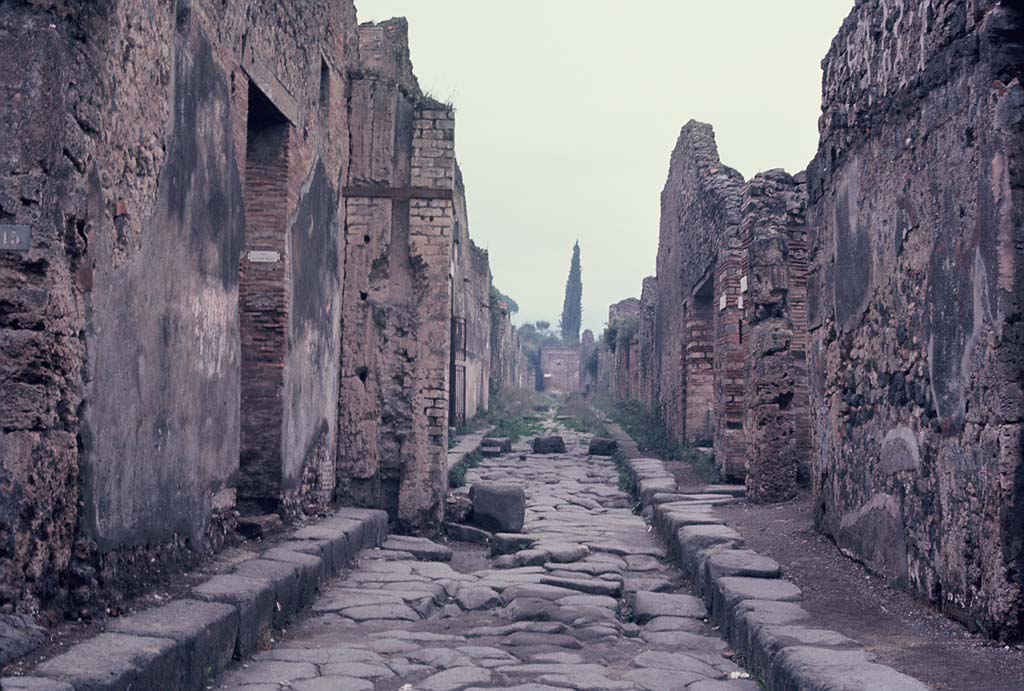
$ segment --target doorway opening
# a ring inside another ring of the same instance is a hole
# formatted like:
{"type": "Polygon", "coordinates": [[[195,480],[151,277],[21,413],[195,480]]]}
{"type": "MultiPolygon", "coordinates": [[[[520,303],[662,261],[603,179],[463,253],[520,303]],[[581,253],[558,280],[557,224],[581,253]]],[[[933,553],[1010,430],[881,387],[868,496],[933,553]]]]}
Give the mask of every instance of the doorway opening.
{"type": "Polygon", "coordinates": [[[241,438],[237,506],[244,516],[271,513],[278,510],[282,497],[283,461],[282,457],[283,375],[287,344],[288,302],[286,261],[290,122],[264,93],[250,81],[248,95],[244,196],[246,218],[245,245],[240,267],[239,314],[241,345],[241,438]]]}
{"type": "Polygon", "coordinates": [[[686,442],[696,445],[710,445],[713,436],[714,420],[714,277],[710,276],[698,289],[691,300],[687,313],[686,371],[686,442]]]}

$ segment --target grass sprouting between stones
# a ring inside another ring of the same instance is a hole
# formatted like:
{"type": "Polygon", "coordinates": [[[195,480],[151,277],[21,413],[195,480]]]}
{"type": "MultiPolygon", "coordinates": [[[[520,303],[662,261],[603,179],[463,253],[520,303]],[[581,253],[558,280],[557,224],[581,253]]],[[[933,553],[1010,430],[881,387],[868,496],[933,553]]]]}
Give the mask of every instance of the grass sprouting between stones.
{"type": "Polygon", "coordinates": [[[635,440],[641,452],[652,452],[663,460],[680,461],[685,462],[693,466],[708,484],[714,484],[720,481],[721,477],[714,460],[714,454],[702,451],[696,447],[673,440],[658,415],[649,411],[638,401],[613,401],[600,396],[594,403],[603,410],[625,430],[635,440]]]}

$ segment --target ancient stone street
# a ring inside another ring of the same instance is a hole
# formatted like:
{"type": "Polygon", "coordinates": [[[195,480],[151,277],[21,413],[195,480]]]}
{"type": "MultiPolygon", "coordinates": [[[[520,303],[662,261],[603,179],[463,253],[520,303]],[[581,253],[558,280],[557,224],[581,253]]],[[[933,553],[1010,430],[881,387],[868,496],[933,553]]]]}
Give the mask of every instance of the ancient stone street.
{"type": "Polygon", "coordinates": [[[524,535],[499,537],[494,544],[519,551],[491,558],[484,547],[453,542],[454,550],[417,538],[391,537],[382,549],[363,551],[356,568],[324,589],[310,616],[291,628],[275,646],[223,675],[221,688],[254,691],[289,688],[297,691],[387,689],[438,691],[472,688],[547,689],[732,690],[759,689],[731,659],[729,648],[708,622],[703,602],[691,596],[683,575],[666,561],[664,548],[642,517],[632,513],[632,498],[618,489],[619,475],[612,459],[586,456],[589,436],[556,427],[568,446],[566,454],[531,455],[527,439],[516,445],[510,454],[488,460],[468,473],[466,485],[489,480],[522,483],[528,499],[524,535]]]}

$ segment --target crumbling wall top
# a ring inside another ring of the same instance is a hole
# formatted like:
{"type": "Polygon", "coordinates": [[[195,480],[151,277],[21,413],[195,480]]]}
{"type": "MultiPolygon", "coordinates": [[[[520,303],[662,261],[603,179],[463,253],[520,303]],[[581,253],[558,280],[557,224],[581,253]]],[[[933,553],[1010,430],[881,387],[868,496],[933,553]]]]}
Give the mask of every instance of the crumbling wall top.
{"type": "Polygon", "coordinates": [[[359,58],[359,68],[362,72],[378,76],[393,81],[417,95],[422,94],[418,81],[414,73],[410,52],[408,33],[408,22],[403,16],[376,23],[363,23],[358,28],[359,58]]]}

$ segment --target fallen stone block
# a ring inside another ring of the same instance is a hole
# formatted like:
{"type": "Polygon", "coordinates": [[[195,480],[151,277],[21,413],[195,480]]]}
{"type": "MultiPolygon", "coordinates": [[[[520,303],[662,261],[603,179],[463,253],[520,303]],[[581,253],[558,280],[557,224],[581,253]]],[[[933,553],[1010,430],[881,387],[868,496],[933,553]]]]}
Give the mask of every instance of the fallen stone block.
{"type": "Polygon", "coordinates": [[[616,440],[608,438],[595,437],[590,440],[588,451],[588,455],[596,456],[609,457],[613,455],[618,449],[618,444],[616,440]]]}
{"type": "Polygon", "coordinates": [[[487,544],[491,541],[492,533],[473,526],[455,523],[444,523],[446,534],[453,540],[478,544],[487,544]]]}
{"type": "Polygon", "coordinates": [[[237,657],[245,657],[256,651],[261,635],[272,626],[275,607],[275,596],[272,584],[268,580],[237,575],[217,575],[192,590],[191,597],[208,602],[218,602],[234,605],[238,610],[238,630],[235,653],[237,657]]]}
{"type": "Polygon", "coordinates": [[[419,561],[429,561],[446,562],[451,561],[453,555],[451,549],[443,545],[438,544],[425,538],[406,536],[389,536],[383,545],[383,549],[399,551],[411,554],[419,561]]]}
{"type": "Polygon", "coordinates": [[[512,442],[510,438],[498,437],[485,437],[482,441],[482,447],[496,447],[502,452],[512,452],[512,442]]]}
{"type": "Polygon", "coordinates": [[[40,664],[34,671],[35,675],[68,683],[78,691],[98,691],[110,689],[142,689],[183,688],[183,659],[181,645],[169,638],[158,638],[117,633],[101,633],[74,646],[66,652],[40,664]]]}
{"type": "Polygon", "coordinates": [[[510,483],[482,482],[473,484],[468,495],[473,503],[472,519],[474,523],[487,530],[498,533],[518,533],[522,531],[525,519],[526,498],[525,492],[521,486],[510,483]]]}
{"type": "Polygon", "coordinates": [[[701,618],[705,617],[707,613],[704,604],[698,599],[689,595],[649,592],[638,592],[635,597],[633,605],[633,611],[636,622],[642,624],[658,617],[678,617],[701,618]]]}
{"type": "Polygon", "coordinates": [[[108,627],[109,632],[172,639],[179,648],[178,655],[182,662],[180,671],[184,689],[201,689],[214,680],[229,664],[235,651],[239,616],[237,608],[227,604],[185,599],[172,601],[166,605],[111,621],[108,627]]]}
{"type": "Polygon", "coordinates": [[[533,454],[545,454],[566,453],[566,446],[562,437],[558,436],[551,436],[547,437],[536,437],[533,442],[532,448],[533,454]]]}

